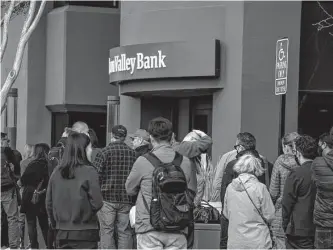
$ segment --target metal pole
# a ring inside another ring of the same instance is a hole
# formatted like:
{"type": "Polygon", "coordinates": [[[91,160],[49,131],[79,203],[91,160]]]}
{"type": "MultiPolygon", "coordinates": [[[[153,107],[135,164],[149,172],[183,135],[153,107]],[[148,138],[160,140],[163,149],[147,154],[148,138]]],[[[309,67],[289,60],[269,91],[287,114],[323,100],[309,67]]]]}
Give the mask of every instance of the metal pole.
{"type": "Polygon", "coordinates": [[[119,125],[119,119],[120,97],[118,96],[108,96],[107,101],[107,126],[106,145],[108,145],[111,141],[111,130],[113,126],[118,125],[119,125]]]}
{"type": "Polygon", "coordinates": [[[16,149],[16,145],[17,125],[17,104],[18,92],[17,88],[13,88],[9,91],[8,95],[7,104],[7,129],[8,137],[10,141],[10,146],[12,149],[16,149]]]}

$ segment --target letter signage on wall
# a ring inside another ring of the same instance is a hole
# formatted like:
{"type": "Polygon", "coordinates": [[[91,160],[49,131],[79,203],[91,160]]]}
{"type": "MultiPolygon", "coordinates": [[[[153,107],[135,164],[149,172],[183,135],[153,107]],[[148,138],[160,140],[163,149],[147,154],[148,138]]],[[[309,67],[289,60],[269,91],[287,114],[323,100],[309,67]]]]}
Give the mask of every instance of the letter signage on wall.
{"type": "Polygon", "coordinates": [[[133,45],[114,48],[110,50],[109,63],[109,75],[111,83],[125,81],[146,79],[169,78],[210,77],[219,77],[220,71],[220,46],[218,40],[211,40],[207,41],[187,42],[174,42],[156,43],[133,45]]]}

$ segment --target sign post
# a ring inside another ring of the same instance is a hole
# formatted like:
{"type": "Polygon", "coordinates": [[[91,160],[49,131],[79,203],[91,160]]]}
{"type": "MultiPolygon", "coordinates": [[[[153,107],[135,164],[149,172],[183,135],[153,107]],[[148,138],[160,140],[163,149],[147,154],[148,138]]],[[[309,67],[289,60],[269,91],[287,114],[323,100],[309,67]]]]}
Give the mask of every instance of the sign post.
{"type": "Polygon", "coordinates": [[[275,78],[275,95],[281,95],[281,102],[280,121],[279,138],[278,142],[279,154],[282,154],[281,140],[285,133],[285,116],[286,98],[287,88],[288,70],[289,40],[288,38],[284,38],[277,41],[276,46],[276,55],[275,78]]]}

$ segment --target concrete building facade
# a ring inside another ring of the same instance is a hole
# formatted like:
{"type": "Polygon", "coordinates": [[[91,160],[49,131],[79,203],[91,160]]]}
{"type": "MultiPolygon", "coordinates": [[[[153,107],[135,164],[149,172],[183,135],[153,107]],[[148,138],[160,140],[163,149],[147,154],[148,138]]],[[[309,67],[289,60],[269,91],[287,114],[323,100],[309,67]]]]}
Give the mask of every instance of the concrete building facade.
{"type": "MultiPolygon", "coordinates": [[[[251,132],[257,139],[258,151],[272,161],[278,156],[281,136],[285,133],[299,130],[317,136],[333,124],[332,116],[333,104],[330,100],[333,92],[328,80],[332,75],[331,70],[321,70],[325,77],[314,77],[303,72],[314,72],[321,68],[305,62],[316,61],[316,51],[311,54],[307,53],[316,47],[302,38],[316,31],[318,39],[330,38],[330,32],[319,32],[316,25],[317,17],[323,15],[322,9],[314,3],[290,2],[210,1],[136,1],[108,2],[110,6],[103,6],[102,1],[76,5],[65,2],[60,6],[49,1],[44,15],[28,43],[19,77],[14,87],[18,89],[17,130],[16,146],[21,151],[26,143],[46,142],[53,145],[65,127],[78,120],[86,121],[97,133],[104,146],[106,142],[107,112],[107,96],[120,96],[120,123],[126,126],[130,134],[138,128],[146,128],[150,119],[160,115],[171,119],[179,141],[192,129],[201,129],[213,137],[212,159],[215,164],[220,155],[232,149],[238,132],[251,132]],[[288,59],[288,89],[285,99],[275,95],[276,42],[283,38],[289,38],[288,59]],[[316,107],[311,116],[319,115],[323,126],[317,130],[307,115],[309,107],[316,107]],[[306,81],[325,82],[321,85],[305,85],[306,81]],[[131,71],[131,62],[138,67],[131,71]],[[326,99],[320,105],[316,102],[326,99]]],[[[9,43],[2,68],[5,73],[10,70],[24,17],[16,17],[10,25],[9,43]]],[[[321,65],[332,65],[332,57],[321,58],[321,65]]],[[[2,132],[6,129],[5,119],[2,119],[2,132]]],[[[332,5],[323,5],[329,12],[332,5]]],[[[332,48],[326,45],[326,55],[332,48]]],[[[6,74],[1,74],[3,83],[6,74]]]]}

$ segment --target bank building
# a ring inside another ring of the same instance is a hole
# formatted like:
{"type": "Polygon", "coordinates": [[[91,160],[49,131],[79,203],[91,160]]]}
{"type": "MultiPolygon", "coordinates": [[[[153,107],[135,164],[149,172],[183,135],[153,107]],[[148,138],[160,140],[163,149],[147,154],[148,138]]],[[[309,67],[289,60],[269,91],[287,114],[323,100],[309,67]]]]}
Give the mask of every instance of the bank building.
{"type": "MultiPolygon", "coordinates": [[[[233,149],[237,133],[247,131],[256,136],[259,152],[274,162],[279,153],[280,139],[284,133],[296,131],[316,137],[329,130],[333,123],[333,3],[325,1],[313,2],[275,1],[156,1],[81,1],[48,1],[42,18],[27,45],[20,73],[10,94],[6,112],[2,116],[2,132],[10,132],[13,146],[22,151],[26,143],[46,142],[52,145],[59,139],[65,126],[71,126],[75,121],[82,120],[95,130],[103,147],[107,144],[111,125],[119,123],[125,125],[131,134],[138,128],[146,128],[150,119],[161,115],[171,120],[179,141],[193,128],[202,130],[213,137],[212,158],[214,165],[221,154],[233,149]]],[[[25,16],[16,16],[9,24],[9,42],[2,66],[2,84],[11,69],[25,16]]]]}

